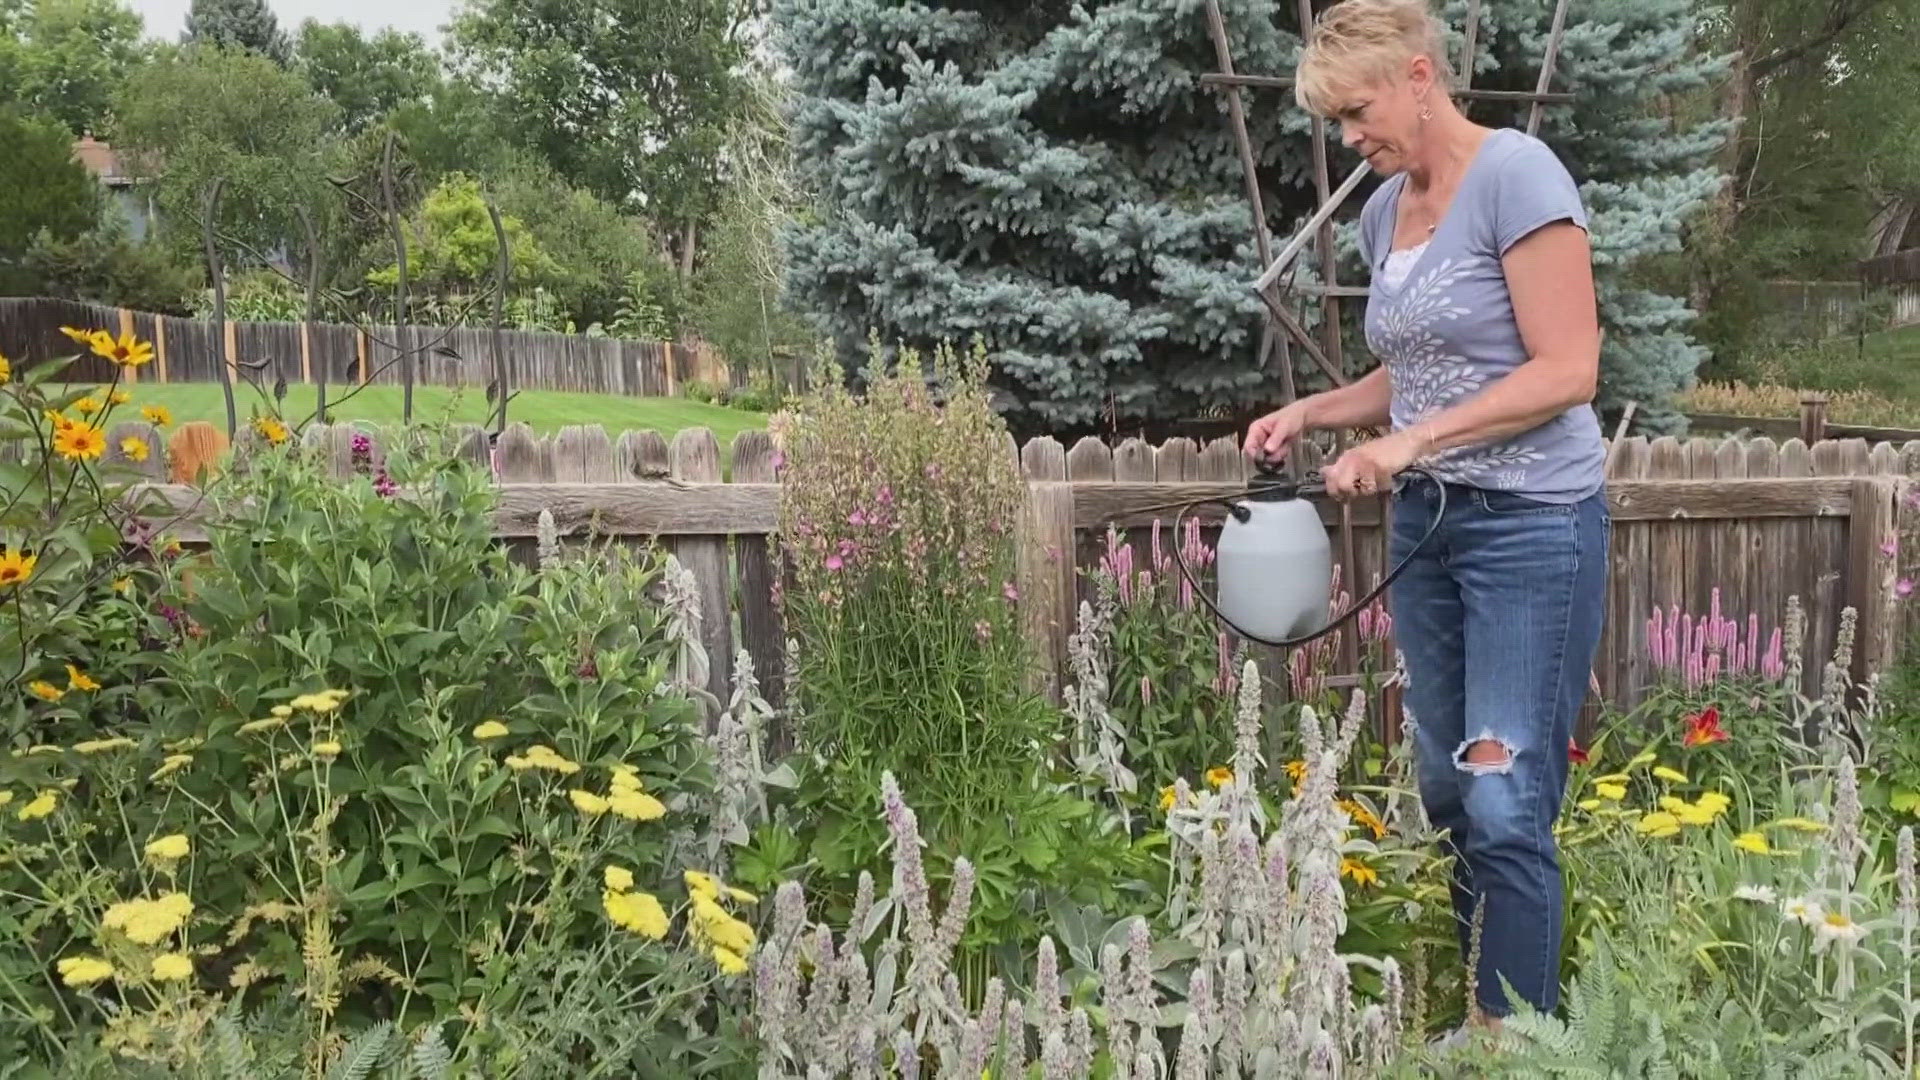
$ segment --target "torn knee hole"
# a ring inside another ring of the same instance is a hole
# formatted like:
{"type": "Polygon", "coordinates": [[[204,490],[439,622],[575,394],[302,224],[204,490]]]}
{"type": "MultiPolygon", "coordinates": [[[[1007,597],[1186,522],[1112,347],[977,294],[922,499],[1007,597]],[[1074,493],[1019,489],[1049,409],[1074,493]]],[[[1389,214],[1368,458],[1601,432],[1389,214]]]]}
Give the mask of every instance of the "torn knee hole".
{"type": "Polygon", "coordinates": [[[1511,747],[1503,741],[1491,736],[1483,736],[1461,744],[1454,757],[1455,765],[1459,770],[1475,775],[1503,774],[1511,771],[1513,762],[1513,752],[1511,747]]]}

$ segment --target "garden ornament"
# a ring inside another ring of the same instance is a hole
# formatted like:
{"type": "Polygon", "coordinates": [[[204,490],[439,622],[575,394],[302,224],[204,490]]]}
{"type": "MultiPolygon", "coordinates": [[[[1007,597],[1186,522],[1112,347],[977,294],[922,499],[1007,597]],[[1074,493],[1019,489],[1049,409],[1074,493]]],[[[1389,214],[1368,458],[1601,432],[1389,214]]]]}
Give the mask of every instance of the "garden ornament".
{"type": "Polygon", "coordinates": [[[1256,473],[1244,495],[1204,498],[1147,509],[1178,508],[1174,522],[1174,535],[1181,535],[1182,518],[1195,507],[1217,503],[1227,506],[1227,515],[1216,547],[1217,601],[1200,586],[1178,545],[1173,553],[1186,582],[1221,622],[1247,640],[1278,648],[1295,648],[1332,632],[1377,600],[1435,534],[1446,512],[1446,487],[1418,465],[1407,469],[1434,482],[1440,496],[1432,520],[1422,538],[1374,588],[1337,617],[1330,612],[1333,575],[1331,544],[1315,499],[1326,497],[1325,487],[1315,472],[1299,482],[1280,475],[1278,463],[1256,458],[1256,473]]]}

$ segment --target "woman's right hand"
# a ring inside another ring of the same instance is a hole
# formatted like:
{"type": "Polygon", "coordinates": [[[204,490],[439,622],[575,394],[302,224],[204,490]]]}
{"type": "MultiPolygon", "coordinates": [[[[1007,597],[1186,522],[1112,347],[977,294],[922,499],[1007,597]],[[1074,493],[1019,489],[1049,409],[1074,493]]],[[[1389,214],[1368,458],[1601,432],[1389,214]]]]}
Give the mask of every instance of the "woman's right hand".
{"type": "Polygon", "coordinates": [[[1283,462],[1294,444],[1308,429],[1308,416],[1304,401],[1296,401],[1256,420],[1250,426],[1243,448],[1245,455],[1254,460],[1275,463],[1283,462]]]}

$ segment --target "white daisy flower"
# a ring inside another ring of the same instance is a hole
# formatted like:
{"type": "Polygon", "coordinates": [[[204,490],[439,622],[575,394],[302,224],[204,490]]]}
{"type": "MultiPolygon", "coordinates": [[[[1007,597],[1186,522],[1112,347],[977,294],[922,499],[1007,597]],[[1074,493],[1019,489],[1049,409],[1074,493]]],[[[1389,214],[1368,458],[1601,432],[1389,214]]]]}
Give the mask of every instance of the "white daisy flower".
{"type": "Polygon", "coordinates": [[[1812,924],[1815,936],[1814,951],[1818,952],[1835,943],[1850,945],[1860,940],[1866,934],[1866,929],[1843,912],[1830,910],[1820,919],[1812,924]]]}
{"type": "Polygon", "coordinates": [[[1734,891],[1733,895],[1735,899],[1750,901],[1762,904],[1773,905],[1777,903],[1776,891],[1770,886],[1746,884],[1741,886],[1734,891]]]}
{"type": "Polygon", "coordinates": [[[1805,925],[1812,926],[1820,922],[1824,916],[1824,911],[1817,902],[1805,897],[1791,897],[1781,902],[1780,909],[1784,919],[1799,922],[1805,925]]]}

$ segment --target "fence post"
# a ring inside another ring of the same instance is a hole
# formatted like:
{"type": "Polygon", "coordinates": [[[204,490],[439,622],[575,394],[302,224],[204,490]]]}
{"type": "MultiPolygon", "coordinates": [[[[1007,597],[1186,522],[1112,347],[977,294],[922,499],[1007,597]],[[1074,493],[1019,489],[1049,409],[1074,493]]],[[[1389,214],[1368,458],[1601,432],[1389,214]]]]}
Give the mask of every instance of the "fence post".
{"type": "MultiPolygon", "coordinates": [[[[132,337],[135,329],[134,313],[126,307],[117,308],[119,331],[123,339],[132,337]]],[[[137,384],[139,368],[132,366],[123,368],[123,375],[129,385],[137,384]]]]}
{"type": "Polygon", "coordinates": [[[1898,477],[1877,476],[1858,479],[1852,483],[1847,564],[1847,604],[1854,608],[1857,618],[1852,680],[1858,686],[1870,675],[1889,673],[1899,645],[1900,611],[1895,587],[1900,563],[1900,524],[1901,490],[1910,482],[1898,477]]]}
{"type": "Polygon", "coordinates": [[[1817,392],[1808,392],[1802,397],[1800,418],[1801,426],[1801,439],[1809,448],[1826,439],[1828,395],[1817,392]]]}
{"type": "Polygon", "coordinates": [[[1039,653],[1034,689],[1045,693],[1057,704],[1062,703],[1067,661],[1067,642],[1077,623],[1076,555],[1073,485],[1065,481],[1028,482],[1018,553],[1018,584],[1021,614],[1027,636],[1039,653]]]}
{"type": "Polygon", "coordinates": [[[166,339],[166,315],[154,315],[154,333],[155,367],[159,384],[169,383],[168,354],[166,339]]]}

